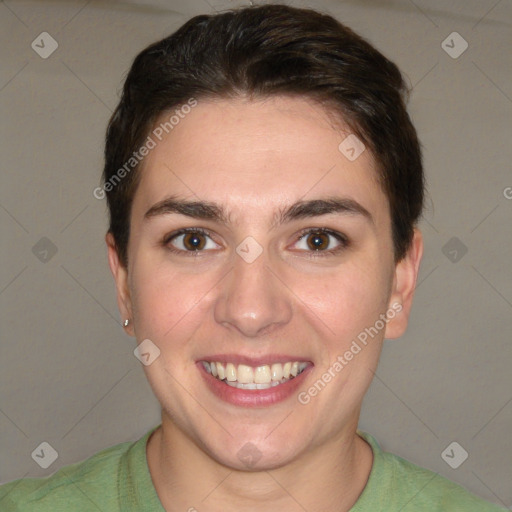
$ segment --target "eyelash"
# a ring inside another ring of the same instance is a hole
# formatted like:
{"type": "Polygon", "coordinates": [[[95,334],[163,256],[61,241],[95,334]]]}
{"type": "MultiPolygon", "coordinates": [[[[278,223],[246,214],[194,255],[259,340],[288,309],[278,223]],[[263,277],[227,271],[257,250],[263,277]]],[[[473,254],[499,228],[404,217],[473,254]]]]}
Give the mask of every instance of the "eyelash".
{"type": "MultiPolygon", "coordinates": [[[[308,253],[308,258],[314,258],[331,256],[335,255],[345,249],[349,246],[349,241],[346,236],[338,232],[325,228],[306,228],[300,232],[296,243],[303,239],[306,236],[310,234],[324,234],[333,236],[341,244],[334,249],[313,251],[303,251],[308,253]]],[[[169,242],[183,234],[200,234],[211,238],[211,234],[209,231],[202,228],[183,228],[164,237],[163,244],[169,251],[175,254],[196,257],[205,250],[186,251],[174,248],[169,242]]]]}

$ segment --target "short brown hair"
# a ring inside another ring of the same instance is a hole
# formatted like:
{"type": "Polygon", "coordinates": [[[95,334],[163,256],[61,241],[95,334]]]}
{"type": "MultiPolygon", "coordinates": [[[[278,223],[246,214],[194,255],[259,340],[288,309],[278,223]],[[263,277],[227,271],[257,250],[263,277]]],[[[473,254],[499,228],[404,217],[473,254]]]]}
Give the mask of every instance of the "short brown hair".
{"type": "MultiPolygon", "coordinates": [[[[313,10],[296,8],[283,5],[264,5],[232,10],[218,14],[195,16],[174,33],[144,49],[135,59],[125,81],[121,99],[109,122],[106,139],[103,181],[107,184],[143,144],[157,119],[163,114],[193,99],[252,97],[263,98],[274,95],[297,95],[317,101],[336,114],[371,151],[379,167],[379,178],[390,205],[395,262],[402,259],[411,243],[414,227],[423,209],[424,183],[421,150],[415,129],[406,110],[408,89],[398,68],[365,40],[332,17],[313,10]]],[[[139,164],[120,181],[106,190],[110,219],[109,231],[113,234],[120,260],[126,266],[132,203],[139,179],[139,164]]]]}

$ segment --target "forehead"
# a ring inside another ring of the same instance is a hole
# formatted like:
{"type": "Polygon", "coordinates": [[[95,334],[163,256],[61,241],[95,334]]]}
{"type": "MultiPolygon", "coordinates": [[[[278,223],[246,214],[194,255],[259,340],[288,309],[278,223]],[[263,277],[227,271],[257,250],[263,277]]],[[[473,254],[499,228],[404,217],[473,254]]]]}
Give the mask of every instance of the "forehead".
{"type": "MultiPolygon", "coordinates": [[[[369,151],[365,150],[354,160],[347,158],[347,153],[340,151],[340,145],[348,136],[354,137],[348,128],[342,124],[334,125],[331,117],[319,106],[308,100],[286,97],[274,97],[264,100],[252,101],[241,99],[199,101],[195,107],[173,119],[175,124],[167,125],[167,133],[160,134],[161,141],[152,132],[155,146],[143,162],[141,179],[134,200],[134,210],[144,211],[171,194],[189,198],[195,201],[210,201],[223,205],[232,220],[243,214],[264,217],[267,211],[275,219],[276,207],[283,207],[297,201],[336,195],[350,198],[360,203],[366,203],[376,217],[383,214],[379,209],[387,210],[387,202],[378,182],[374,159],[369,151]]],[[[171,114],[165,113],[155,124],[156,128],[169,120],[171,114]]]]}

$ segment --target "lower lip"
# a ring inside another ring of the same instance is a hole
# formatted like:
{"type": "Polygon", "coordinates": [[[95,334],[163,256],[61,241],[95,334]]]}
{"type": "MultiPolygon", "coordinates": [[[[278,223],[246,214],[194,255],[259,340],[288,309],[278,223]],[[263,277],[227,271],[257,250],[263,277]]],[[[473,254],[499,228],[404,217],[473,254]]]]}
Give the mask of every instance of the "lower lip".
{"type": "Polygon", "coordinates": [[[282,384],[265,389],[257,390],[247,390],[236,388],[226,384],[208,373],[200,361],[197,365],[204,380],[211,391],[219,398],[224,401],[237,406],[246,407],[266,407],[283,401],[287,399],[296,392],[298,387],[302,385],[307,373],[314,367],[312,365],[308,366],[305,370],[295,377],[282,384]]]}

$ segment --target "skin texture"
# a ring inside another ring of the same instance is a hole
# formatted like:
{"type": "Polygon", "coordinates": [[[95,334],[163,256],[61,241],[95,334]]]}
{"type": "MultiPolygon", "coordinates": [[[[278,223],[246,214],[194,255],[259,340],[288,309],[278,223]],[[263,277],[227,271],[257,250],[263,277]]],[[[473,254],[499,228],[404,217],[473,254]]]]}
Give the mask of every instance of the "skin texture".
{"type": "Polygon", "coordinates": [[[423,247],[421,234],[417,229],[408,255],[396,265],[394,261],[388,201],[376,179],[375,161],[367,149],[352,163],[337,148],[350,132],[334,125],[320,106],[301,98],[275,97],[264,100],[235,99],[202,101],[145,157],[140,184],[133,202],[127,269],[120,264],[111,235],[107,235],[109,261],[116,283],[121,316],[132,320],[126,331],[138,340],[150,339],[160,350],[160,357],[143,369],[162,408],[162,427],[154,433],[147,445],[148,464],[159,497],[166,510],[233,511],[271,510],[348,511],[364,488],[372,465],[371,449],[356,433],[361,404],[377,365],[384,337],[397,338],[405,332],[423,247]],[[231,353],[255,357],[285,354],[314,364],[299,391],[308,390],[364,330],[373,325],[394,303],[402,309],[306,406],[297,401],[297,393],[281,402],[263,407],[244,408],[221,401],[206,386],[195,363],[210,354],[231,353]],[[372,221],[358,213],[333,213],[275,225],[275,212],[296,201],[332,197],[347,197],[363,206],[372,215],[372,221]],[[231,221],[227,224],[170,213],[144,219],[148,209],[172,194],[193,201],[212,201],[224,207],[231,221]],[[301,236],[301,229],[323,227],[344,234],[350,242],[345,246],[330,235],[324,235],[324,251],[340,247],[340,252],[325,255],[311,248],[312,235],[301,236]],[[182,235],[165,244],[165,236],[185,227],[206,229],[211,236],[200,236],[206,245],[196,257],[182,235]],[[250,265],[236,253],[237,246],[250,235],[264,250],[250,265]],[[250,441],[262,456],[249,470],[236,454],[250,441]]]}

